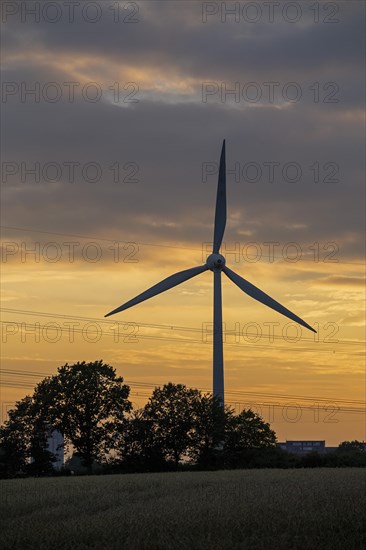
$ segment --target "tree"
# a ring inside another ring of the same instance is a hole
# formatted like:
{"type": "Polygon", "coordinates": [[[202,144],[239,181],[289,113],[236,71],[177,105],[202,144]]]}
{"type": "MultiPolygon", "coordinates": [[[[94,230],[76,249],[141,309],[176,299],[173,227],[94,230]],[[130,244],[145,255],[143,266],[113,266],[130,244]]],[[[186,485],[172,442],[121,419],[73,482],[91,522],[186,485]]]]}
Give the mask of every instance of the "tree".
{"type": "Polygon", "coordinates": [[[0,429],[1,468],[3,476],[13,476],[19,473],[31,473],[39,475],[52,472],[52,463],[55,459],[54,455],[47,450],[47,435],[48,427],[42,415],[38,413],[32,396],[27,396],[16,403],[14,409],[10,410],[8,414],[8,419],[0,429]]]}
{"type": "Polygon", "coordinates": [[[243,463],[245,453],[250,449],[275,448],[276,436],[269,426],[257,415],[248,409],[236,417],[228,406],[223,408],[220,399],[211,395],[203,395],[198,389],[187,389],[185,385],[168,383],[161,388],[156,388],[145,407],[137,412],[131,417],[123,438],[123,443],[120,447],[120,455],[126,467],[141,470],[161,470],[169,467],[169,462],[173,462],[176,470],[182,458],[188,458],[200,468],[217,468],[226,463],[235,466],[243,463]]]}
{"type": "Polygon", "coordinates": [[[361,467],[366,467],[366,443],[356,440],[352,441],[345,441],[341,443],[338,447],[333,453],[329,453],[328,457],[328,461],[336,466],[361,467]]]}
{"type": "Polygon", "coordinates": [[[71,443],[80,455],[89,472],[91,473],[93,462],[104,458],[106,453],[114,448],[116,439],[123,430],[126,423],[125,414],[131,410],[132,406],[128,399],[130,388],[123,383],[123,378],[116,376],[115,369],[99,360],[90,363],[78,362],[72,365],[66,364],[58,369],[58,374],[47,378],[37,385],[34,396],[35,403],[38,410],[43,412],[51,425],[62,433],[67,443],[71,443]]]}
{"type": "Polygon", "coordinates": [[[220,465],[222,448],[225,438],[225,427],[234,412],[226,405],[223,409],[221,400],[217,397],[210,394],[206,395],[200,394],[193,404],[193,430],[189,452],[191,459],[200,467],[216,467],[220,465]]]}
{"type": "Polygon", "coordinates": [[[156,449],[160,449],[166,460],[172,460],[177,468],[182,456],[188,452],[193,440],[193,433],[195,425],[194,416],[194,412],[197,408],[197,403],[200,398],[200,394],[199,390],[193,389],[188,389],[185,385],[169,383],[160,388],[156,388],[142,412],[142,420],[148,423],[151,433],[150,444],[156,449]]]}
{"type": "Polygon", "coordinates": [[[169,462],[173,462],[176,469],[183,456],[190,457],[193,462],[197,462],[201,466],[210,466],[215,463],[215,454],[223,439],[222,432],[228,410],[223,411],[220,400],[209,395],[202,395],[199,390],[188,389],[183,385],[170,383],[161,388],[155,389],[147,405],[133,414],[129,420],[120,449],[120,455],[125,467],[156,471],[169,468],[169,462]]]}
{"type": "Polygon", "coordinates": [[[228,417],[228,422],[226,428],[226,433],[224,449],[224,453],[225,459],[228,465],[236,467],[245,465],[246,459],[248,455],[248,450],[265,448],[275,446],[276,442],[276,433],[271,429],[269,424],[264,422],[262,418],[251,410],[244,410],[238,415],[233,415],[228,417]]]}
{"type": "Polygon", "coordinates": [[[354,441],[344,441],[339,444],[338,449],[339,451],[352,452],[366,452],[366,444],[365,442],[361,442],[357,440],[352,440],[354,441]]]}
{"type": "Polygon", "coordinates": [[[134,471],[161,471],[167,468],[167,463],[165,453],[160,443],[155,436],[153,428],[154,420],[146,416],[143,409],[134,411],[129,419],[123,435],[121,434],[121,442],[119,448],[119,457],[122,461],[124,466],[127,470],[131,469],[134,471]]]}

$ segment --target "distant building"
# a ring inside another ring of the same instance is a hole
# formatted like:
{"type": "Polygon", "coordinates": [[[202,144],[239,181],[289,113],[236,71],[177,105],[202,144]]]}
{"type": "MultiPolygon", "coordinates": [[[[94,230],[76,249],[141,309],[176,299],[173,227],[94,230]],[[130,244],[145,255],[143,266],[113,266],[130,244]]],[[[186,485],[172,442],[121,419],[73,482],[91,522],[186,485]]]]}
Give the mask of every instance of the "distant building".
{"type": "MultiPolygon", "coordinates": [[[[60,431],[49,426],[46,434],[47,444],[44,450],[51,452],[54,456],[56,460],[52,462],[52,466],[54,470],[60,470],[64,465],[64,440],[63,436],[60,431]]],[[[33,457],[28,457],[28,463],[30,464],[34,462],[33,457]]]]}
{"type": "Polygon", "coordinates": [[[53,429],[51,428],[47,435],[47,445],[46,450],[54,454],[56,461],[51,464],[55,470],[60,470],[64,465],[64,440],[63,436],[59,430],[53,429]]]}
{"type": "Polygon", "coordinates": [[[327,451],[325,444],[325,440],[310,440],[312,441],[304,440],[286,440],[286,442],[278,442],[277,446],[292,454],[301,455],[307,454],[313,452],[323,453],[327,451]]]}

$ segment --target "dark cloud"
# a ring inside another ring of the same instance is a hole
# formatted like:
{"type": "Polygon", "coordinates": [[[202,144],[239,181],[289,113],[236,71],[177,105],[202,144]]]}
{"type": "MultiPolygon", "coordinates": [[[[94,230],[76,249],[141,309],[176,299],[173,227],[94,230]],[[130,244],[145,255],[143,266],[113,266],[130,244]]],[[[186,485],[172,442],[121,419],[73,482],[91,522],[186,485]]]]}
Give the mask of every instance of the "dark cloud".
{"type": "Polygon", "coordinates": [[[229,213],[236,216],[228,225],[227,240],[335,242],[342,246],[344,258],[353,258],[362,252],[360,233],[363,215],[363,124],[361,119],[362,95],[359,79],[363,73],[362,16],[364,5],[359,2],[340,2],[340,22],[336,24],[313,24],[309,15],[298,24],[289,24],[281,20],[273,24],[263,22],[255,25],[201,21],[200,3],[180,2],[172,6],[159,2],[141,3],[139,24],[114,25],[106,18],[95,26],[84,22],[48,24],[7,24],[3,47],[7,57],[2,81],[27,82],[66,82],[68,64],[86,55],[93,78],[111,82],[118,67],[152,71],[140,85],[140,103],[116,105],[104,100],[89,104],[79,98],[73,104],[63,100],[56,103],[21,101],[11,96],[3,106],[3,161],[23,163],[28,167],[54,162],[61,166],[70,161],[81,163],[98,162],[103,170],[99,183],[84,182],[78,174],[74,183],[67,181],[66,167],[59,182],[33,182],[29,175],[23,183],[18,175],[2,182],[6,224],[58,232],[99,234],[153,241],[190,241],[195,246],[211,238],[216,175],[202,182],[202,163],[217,162],[223,136],[227,138],[228,169],[233,170],[236,162],[242,172],[248,163],[255,163],[263,172],[258,182],[246,181],[242,174],[239,183],[228,173],[229,213]],[[297,103],[283,105],[222,103],[219,96],[203,104],[200,100],[200,84],[207,80],[235,82],[298,82],[305,96],[297,103]],[[168,83],[173,73],[183,80],[192,79],[193,92],[182,98],[174,88],[162,93],[152,88],[155,73],[157,79],[166,74],[168,83]],[[136,162],[139,168],[136,183],[113,183],[111,166],[116,163],[136,162]],[[339,103],[324,103],[323,83],[329,81],[339,83],[339,103]],[[285,181],[283,171],[289,163],[297,163],[302,174],[298,182],[285,181]],[[320,82],[321,101],[314,103],[309,85],[320,82]],[[278,163],[273,183],[268,181],[268,162],[278,163]],[[336,164],[335,182],[321,181],[330,176],[336,164]],[[40,52],[47,56],[47,63],[38,56],[40,52]],[[320,180],[314,181],[317,168],[320,180]]]}
{"type": "MultiPolygon", "coordinates": [[[[75,23],[69,23],[65,9],[62,18],[54,25],[43,19],[38,23],[19,23],[19,17],[9,17],[6,27],[8,34],[8,48],[13,51],[31,44],[58,54],[64,53],[104,55],[121,62],[173,64],[194,75],[238,76],[238,67],[255,75],[264,70],[264,76],[268,77],[270,71],[286,73],[286,69],[302,75],[320,68],[339,68],[345,65],[355,67],[363,60],[364,43],[363,38],[363,3],[356,1],[339,1],[338,23],[314,23],[314,13],[309,7],[309,2],[296,2],[302,8],[302,16],[298,23],[288,24],[280,14],[284,8],[282,4],[272,24],[264,14],[258,23],[248,24],[245,20],[235,23],[234,18],[227,17],[226,23],[221,23],[220,16],[208,18],[207,24],[202,22],[202,2],[190,1],[169,4],[165,1],[153,1],[139,2],[138,24],[112,24],[108,4],[103,5],[103,17],[93,25],[82,20],[80,9],[76,11],[75,23]]],[[[265,14],[263,1],[258,3],[265,14]]]]}

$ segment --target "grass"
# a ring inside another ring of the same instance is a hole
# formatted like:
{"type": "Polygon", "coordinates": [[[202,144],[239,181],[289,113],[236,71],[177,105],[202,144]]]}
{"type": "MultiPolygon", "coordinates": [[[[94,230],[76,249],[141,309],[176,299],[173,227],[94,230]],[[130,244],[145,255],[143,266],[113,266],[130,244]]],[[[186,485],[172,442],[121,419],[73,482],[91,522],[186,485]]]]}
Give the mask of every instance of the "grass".
{"type": "Polygon", "coordinates": [[[140,474],[80,477],[4,480],[0,482],[2,527],[0,535],[1,549],[38,550],[126,549],[131,550],[237,550],[241,549],[260,550],[323,550],[361,550],[365,548],[365,523],[366,500],[365,473],[364,469],[243,470],[235,471],[140,474]]]}

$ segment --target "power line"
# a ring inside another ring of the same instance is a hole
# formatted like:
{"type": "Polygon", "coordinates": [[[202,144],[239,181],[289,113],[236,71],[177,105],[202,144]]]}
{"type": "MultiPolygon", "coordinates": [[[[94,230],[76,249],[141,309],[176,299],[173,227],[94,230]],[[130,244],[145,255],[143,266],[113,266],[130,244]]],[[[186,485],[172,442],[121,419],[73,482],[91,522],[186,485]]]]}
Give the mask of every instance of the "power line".
{"type": "MultiPolygon", "coordinates": [[[[309,400],[319,400],[348,403],[353,403],[366,405],[366,401],[356,400],[348,400],[330,397],[324,398],[317,396],[305,396],[282,394],[276,394],[265,392],[254,392],[238,390],[230,390],[230,394],[239,394],[237,395],[251,394],[257,396],[263,396],[278,397],[309,400]]],[[[0,368],[0,374],[3,373],[32,377],[47,376],[54,376],[50,373],[44,373],[36,371],[27,371],[16,369],[6,369],[0,368]]],[[[131,380],[124,380],[125,383],[143,386],[143,387],[152,388],[159,386],[161,383],[146,382],[131,380]]],[[[200,391],[210,391],[209,388],[200,387],[200,391]]]]}
{"type": "MultiPolygon", "coordinates": [[[[314,406],[306,405],[299,403],[277,403],[261,401],[259,402],[253,403],[249,401],[240,401],[235,398],[228,398],[231,399],[225,403],[229,405],[246,405],[247,408],[253,407],[269,406],[273,408],[285,408],[298,407],[302,410],[306,410],[315,412],[317,410],[321,410],[329,413],[353,414],[360,414],[364,415],[366,413],[366,409],[364,409],[353,407],[346,408],[330,403],[322,405],[320,404],[315,404],[314,406]]],[[[1,384],[2,387],[7,387],[19,389],[33,389],[33,386],[29,385],[23,385],[14,383],[6,382],[1,384]]],[[[142,391],[131,390],[130,396],[149,398],[152,394],[142,391]]]]}
{"type": "MultiPolygon", "coordinates": [[[[141,340],[153,340],[184,343],[195,344],[209,344],[201,339],[170,337],[166,337],[154,335],[130,334],[123,335],[119,334],[117,335],[110,332],[106,332],[102,330],[87,330],[88,338],[94,333],[97,338],[86,340],[90,343],[95,343],[99,341],[102,336],[117,337],[117,343],[137,343],[141,340]]],[[[335,350],[329,349],[324,349],[297,347],[291,347],[291,350],[287,347],[271,346],[272,349],[295,352],[293,351],[309,352],[316,351],[324,353],[328,353],[335,350]]],[[[48,327],[39,323],[37,327],[31,324],[21,323],[21,330],[26,329],[36,331],[36,329],[45,330],[52,330],[52,327],[48,327]]],[[[253,347],[254,341],[252,344],[230,343],[225,343],[225,346],[234,347],[253,347]]],[[[70,328],[57,327],[55,328],[63,334],[67,334],[70,338],[70,328]]],[[[85,337],[85,330],[72,327],[72,333],[81,334],[85,337]]],[[[268,345],[255,343],[255,349],[264,349],[268,350],[268,345]]],[[[1,321],[0,324],[7,326],[20,323],[13,321],[1,321]]],[[[47,343],[56,343],[61,339],[52,339],[48,337],[47,343]]],[[[357,355],[357,353],[347,353],[347,355],[357,355]]],[[[69,342],[73,343],[74,339],[69,342]]]]}
{"type": "MultiPolygon", "coordinates": [[[[175,325],[170,325],[124,321],[110,321],[105,319],[93,318],[81,316],[76,316],[30,310],[24,310],[9,308],[0,308],[0,311],[7,313],[53,318],[78,320],[101,323],[111,326],[118,324],[133,326],[164,329],[193,332],[198,332],[202,334],[213,334],[213,330],[208,327],[204,329],[175,325]]],[[[358,340],[339,340],[336,342],[328,342],[320,340],[316,340],[302,336],[300,337],[296,337],[296,341],[299,340],[306,342],[317,343],[351,345],[362,345],[366,344],[366,341],[358,340]]],[[[246,336],[253,336],[253,337],[283,340],[291,343],[295,342],[290,337],[286,340],[283,335],[265,334],[258,335],[250,332],[246,332],[246,336]]],[[[237,334],[235,330],[225,330],[224,335],[233,335],[237,334]]]]}
{"type": "MultiPolygon", "coordinates": [[[[301,409],[315,411],[315,404],[318,410],[321,409],[327,412],[364,414],[366,413],[366,409],[351,407],[346,408],[338,406],[336,403],[326,402],[328,403],[315,403],[313,407],[307,404],[293,403],[289,402],[285,403],[277,403],[262,401],[254,403],[246,401],[239,401],[237,396],[229,398],[227,404],[236,405],[257,406],[270,406],[275,408],[282,407],[300,407],[301,409]],[[334,407],[332,411],[327,410],[334,407]]],[[[22,389],[32,389],[35,387],[31,385],[23,385],[20,383],[6,382],[1,384],[2,387],[12,387],[22,389]]],[[[152,394],[139,390],[138,391],[131,389],[131,393],[130,396],[149,398],[152,394]]],[[[124,379],[125,384],[131,383],[124,379]]],[[[230,392],[225,392],[230,396],[230,392]]]]}
{"type": "MultiPolygon", "coordinates": [[[[110,239],[93,236],[87,236],[78,234],[55,232],[37,230],[28,228],[24,228],[13,226],[0,226],[0,229],[21,231],[49,235],[68,237],[74,237],[82,239],[87,239],[96,241],[109,242],[116,244],[125,244],[133,242],[131,241],[125,241],[118,239],[110,239]]],[[[191,250],[202,253],[202,249],[190,247],[179,246],[167,244],[148,243],[144,242],[139,242],[138,245],[145,246],[149,246],[166,248],[187,250],[191,250]]],[[[283,256],[267,255],[269,256],[261,254],[261,258],[274,258],[280,261],[283,260],[283,256]]],[[[342,262],[342,264],[349,265],[360,265],[364,266],[364,262],[342,262]]],[[[303,259],[302,257],[301,261],[310,261],[312,260],[303,259]]]]}
{"type": "MultiPolygon", "coordinates": [[[[0,226],[1,229],[10,230],[14,230],[27,232],[36,233],[59,236],[74,237],[82,239],[91,239],[97,241],[108,242],[116,244],[125,244],[133,242],[131,241],[123,241],[119,239],[110,239],[93,236],[87,236],[78,234],[44,231],[25,228],[21,228],[12,226],[0,226]]],[[[157,247],[170,248],[192,250],[201,252],[202,250],[197,248],[178,246],[162,244],[150,243],[139,242],[138,245],[145,246],[153,246],[157,247]]]]}
{"type": "MultiPolygon", "coordinates": [[[[332,405],[358,405],[365,406],[366,404],[364,401],[354,400],[349,400],[329,397],[325,398],[317,396],[306,396],[279,394],[262,392],[255,392],[231,390],[227,390],[226,394],[232,396],[231,400],[235,399],[236,404],[238,398],[258,398],[263,399],[276,398],[289,400],[295,400],[312,401],[319,405],[327,406],[332,405]]],[[[0,374],[19,376],[31,378],[39,378],[39,376],[45,377],[54,375],[32,371],[26,371],[6,369],[0,369],[0,374]]],[[[138,388],[141,387],[140,394],[145,390],[161,386],[161,384],[127,380],[124,379],[124,383],[138,388]]],[[[351,412],[366,412],[365,410],[354,407],[349,407],[351,408],[341,410],[347,410],[351,412]]],[[[262,402],[263,405],[283,406],[285,403],[280,404],[271,402],[262,402]]],[[[198,388],[200,391],[212,393],[208,388],[204,388],[198,388]]],[[[8,384],[13,383],[7,379],[4,383],[8,384]]],[[[314,407],[306,407],[304,404],[303,408],[308,408],[313,410],[314,407]]],[[[32,385],[28,384],[23,387],[33,387],[32,385]]],[[[16,381],[15,384],[21,384],[20,382],[16,381]]]]}
{"type": "Polygon", "coordinates": [[[135,325],[152,328],[174,329],[178,330],[195,331],[201,331],[201,329],[181,326],[175,325],[165,325],[161,324],[145,323],[126,321],[112,321],[102,318],[93,318],[82,316],[77,316],[58,314],[54,313],[42,312],[30,310],[23,310],[7,308],[0,308],[0,311],[11,313],[26,315],[37,315],[41,317],[59,318],[66,319],[82,320],[101,323],[105,324],[114,325],[117,323],[135,325]]]}

